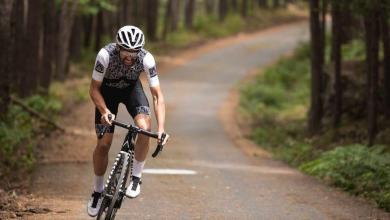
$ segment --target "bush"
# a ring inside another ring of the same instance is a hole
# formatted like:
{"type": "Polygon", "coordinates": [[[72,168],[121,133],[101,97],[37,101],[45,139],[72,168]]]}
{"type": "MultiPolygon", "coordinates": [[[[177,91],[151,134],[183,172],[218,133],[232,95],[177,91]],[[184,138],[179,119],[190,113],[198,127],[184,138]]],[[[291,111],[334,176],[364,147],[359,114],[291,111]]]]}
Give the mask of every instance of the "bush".
{"type": "Polygon", "coordinates": [[[326,180],[330,183],[354,194],[374,198],[380,207],[390,211],[390,154],[385,152],[384,147],[379,146],[370,148],[360,145],[350,145],[352,146],[338,147],[333,150],[324,153],[317,159],[313,161],[305,163],[299,167],[300,169],[310,174],[326,180]]]}

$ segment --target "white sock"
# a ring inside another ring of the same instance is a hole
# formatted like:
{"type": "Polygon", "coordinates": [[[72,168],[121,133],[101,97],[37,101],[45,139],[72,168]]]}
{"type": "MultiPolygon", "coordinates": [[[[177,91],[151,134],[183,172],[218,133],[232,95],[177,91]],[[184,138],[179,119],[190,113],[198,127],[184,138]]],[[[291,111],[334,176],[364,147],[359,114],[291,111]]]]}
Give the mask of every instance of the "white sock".
{"type": "Polygon", "coordinates": [[[137,177],[141,178],[144,165],[145,165],[145,161],[141,162],[138,161],[134,158],[133,172],[132,175],[137,177]]]}
{"type": "Polygon", "coordinates": [[[95,174],[94,183],[94,190],[95,192],[99,192],[99,193],[103,192],[104,188],[104,175],[102,176],[96,176],[95,174]]]}

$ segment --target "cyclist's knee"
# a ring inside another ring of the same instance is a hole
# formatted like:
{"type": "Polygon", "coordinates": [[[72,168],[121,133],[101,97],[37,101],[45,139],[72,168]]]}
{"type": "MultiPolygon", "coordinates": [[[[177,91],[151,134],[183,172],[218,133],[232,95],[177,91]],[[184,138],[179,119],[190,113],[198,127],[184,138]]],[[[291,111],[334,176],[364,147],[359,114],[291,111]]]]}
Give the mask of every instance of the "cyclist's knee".
{"type": "Polygon", "coordinates": [[[151,131],[151,127],[150,123],[140,123],[138,127],[144,130],[151,131]]]}

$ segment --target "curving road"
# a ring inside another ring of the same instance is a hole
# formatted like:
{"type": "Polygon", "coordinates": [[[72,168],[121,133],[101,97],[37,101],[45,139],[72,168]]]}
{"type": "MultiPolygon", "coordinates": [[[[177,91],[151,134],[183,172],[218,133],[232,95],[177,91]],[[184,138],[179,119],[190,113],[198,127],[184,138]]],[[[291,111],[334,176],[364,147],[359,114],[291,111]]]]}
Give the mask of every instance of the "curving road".
{"type": "MultiPolygon", "coordinates": [[[[144,174],[141,194],[137,199],[125,201],[116,219],[390,219],[389,215],[358,199],[326,186],[313,178],[304,175],[279,162],[270,159],[249,157],[236,147],[225,133],[222,125],[218,118],[218,113],[229,94],[229,90],[252,69],[262,67],[272,62],[282,55],[292,51],[300,42],[308,39],[308,26],[306,22],[269,30],[231,45],[227,45],[196,57],[183,65],[161,75],[161,82],[168,108],[166,128],[173,138],[158,159],[149,158],[145,168],[156,168],[185,169],[195,171],[195,175],[144,174]]],[[[42,219],[90,219],[85,213],[85,204],[90,192],[92,180],[92,164],[89,162],[60,164],[41,167],[37,172],[33,188],[33,193],[45,196],[47,204],[54,212],[33,218],[42,219]]],[[[118,149],[124,134],[124,129],[118,129],[111,153],[113,158],[118,149]]],[[[119,119],[126,120],[128,116],[121,107],[119,119]]]]}

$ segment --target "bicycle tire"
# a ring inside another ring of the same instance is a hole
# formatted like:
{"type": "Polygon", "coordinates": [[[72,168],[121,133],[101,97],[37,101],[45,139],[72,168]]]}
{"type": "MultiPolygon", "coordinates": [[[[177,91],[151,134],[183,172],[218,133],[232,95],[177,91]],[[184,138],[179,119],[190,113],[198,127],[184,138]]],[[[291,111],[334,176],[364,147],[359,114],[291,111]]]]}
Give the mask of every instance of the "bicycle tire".
{"type": "Polygon", "coordinates": [[[126,183],[127,178],[128,174],[129,154],[127,153],[121,152],[120,155],[121,155],[119,160],[118,163],[119,168],[121,169],[119,178],[117,180],[115,191],[113,195],[112,199],[107,209],[105,220],[114,220],[115,218],[116,213],[117,209],[118,209],[117,204],[123,197],[123,191],[125,187],[124,186],[126,183]],[[122,191],[122,196],[121,194],[122,191]]]}
{"type": "Polygon", "coordinates": [[[118,154],[116,161],[112,169],[106,186],[104,190],[104,197],[97,215],[97,220],[101,220],[106,219],[107,215],[107,209],[109,206],[112,200],[112,196],[114,195],[118,181],[119,177],[117,174],[119,173],[120,175],[122,167],[121,161],[122,155],[118,154]]]}

